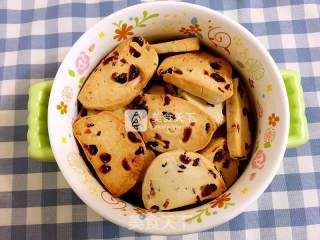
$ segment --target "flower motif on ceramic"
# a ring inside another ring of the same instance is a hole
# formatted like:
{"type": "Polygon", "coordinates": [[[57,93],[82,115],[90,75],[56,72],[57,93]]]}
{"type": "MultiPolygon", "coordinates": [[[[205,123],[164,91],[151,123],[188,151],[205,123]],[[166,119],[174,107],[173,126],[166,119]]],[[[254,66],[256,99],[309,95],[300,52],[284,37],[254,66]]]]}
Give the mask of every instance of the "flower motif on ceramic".
{"type": "Polygon", "coordinates": [[[70,102],[72,100],[73,92],[72,88],[69,86],[65,86],[62,91],[62,99],[66,102],[70,102]]]}
{"type": "Polygon", "coordinates": [[[186,218],[185,221],[185,222],[190,223],[192,223],[193,220],[196,220],[197,223],[201,223],[202,222],[202,218],[203,214],[205,216],[210,216],[212,214],[213,214],[213,215],[217,213],[215,210],[213,213],[211,213],[209,210],[211,209],[208,207],[206,208],[196,210],[197,215],[196,213],[194,216],[186,218]]]}
{"type": "Polygon", "coordinates": [[[213,27],[209,28],[207,36],[211,43],[213,43],[216,48],[221,48],[225,50],[228,54],[230,54],[230,50],[229,48],[231,44],[232,41],[230,35],[226,32],[220,27],[216,26],[218,27],[213,27]]]}
{"type": "Polygon", "coordinates": [[[101,197],[103,200],[105,202],[110,205],[112,205],[112,208],[115,209],[123,209],[127,207],[127,203],[118,198],[114,198],[111,194],[106,191],[102,191],[101,193],[101,197]]]}
{"type": "Polygon", "coordinates": [[[148,14],[148,11],[143,11],[143,15],[141,19],[139,16],[137,16],[133,17],[134,23],[134,25],[129,25],[131,24],[126,23],[121,20],[117,22],[112,23],[113,25],[117,27],[117,29],[115,29],[115,34],[112,38],[118,41],[120,41],[125,40],[132,36],[133,36],[134,32],[133,33],[134,28],[141,27],[147,27],[146,22],[151,19],[159,16],[159,14],[158,13],[148,14]]]}
{"type": "Polygon", "coordinates": [[[146,23],[146,21],[159,16],[159,14],[158,13],[154,13],[149,15],[147,11],[145,11],[147,10],[143,11],[143,16],[144,17],[140,18],[137,16],[133,18],[133,19],[135,23],[135,27],[146,27],[145,21],[146,23]]]}
{"type": "Polygon", "coordinates": [[[93,45],[92,43],[88,49],[89,52],[93,52],[95,48],[95,44],[93,42],[93,45]]]}
{"type": "Polygon", "coordinates": [[[235,204],[230,202],[231,198],[231,193],[224,193],[217,198],[210,202],[212,209],[213,208],[217,208],[215,207],[227,209],[228,206],[233,205],[235,204]]]}
{"type": "Polygon", "coordinates": [[[244,63],[245,67],[247,73],[250,77],[251,78],[255,80],[259,80],[259,79],[263,78],[264,74],[265,71],[263,66],[259,60],[252,58],[250,58],[244,63]]]}
{"type": "Polygon", "coordinates": [[[85,77],[80,77],[78,81],[78,86],[80,89],[83,84],[85,80],[85,77]]]}
{"type": "Polygon", "coordinates": [[[250,174],[249,177],[249,181],[253,181],[254,177],[255,179],[256,173],[257,172],[254,172],[250,174]]]}
{"type": "Polygon", "coordinates": [[[90,193],[96,196],[99,196],[100,192],[100,188],[95,186],[94,186],[90,188],[90,193]]]}
{"type": "Polygon", "coordinates": [[[276,134],[275,128],[271,127],[268,127],[264,133],[264,148],[269,148],[271,147],[271,143],[274,141],[276,134]]]}
{"type": "Polygon", "coordinates": [[[103,32],[99,32],[98,35],[99,38],[101,39],[105,38],[105,33],[103,32]]]}
{"type": "Polygon", "coordinates": [[[89,67],[90,63],[90,58],[83,50],[76,59],[76,62],[75,63],[78,74],[82,75],[89,67]]]}
{"type": "Polygon", "coordinates": [[[127,25],[127,23],[123,23],[125,24],[122,24],[119,28],[115,30],[115,36],[114,34],[113,39],[116,39],[118,41],[126,40],[128,38],[133,35],[133,26],[131,25],[127,25]]]}
{"type": "Polygon", "coordinates": [[[61,136],[61,143],[66,144],[67,142],[67,138],[65,136],[61,136]]]}
{"type": "Polygon", "coordinates": [[[269,116],[268,120],[268,124],[271,126],[275,127],[280,120],[279,116],[278,116],[274,113],[273,113],[269,116]]]}
{"type": "Polygon", "coordinates": [[[199,24],[198,23],[198,19],[195,17],[194,16],[191,20],[191,25],[190,25],[187,27],[181,27],[179,31],[184,34],[188,35],[190,37],[197,37],[201,39],[203,38],[202,34],[201,33],[202,30],[199,24]]]}
{"type": "Polygon", "coordinates": [[[78,153],[73,152],[69,152],[67,155],[67,161],[70,167],[76,172],[80,174],[85,174],[85,167],[83,161],[83,160],[79,155],[78,153]]]}
{"type": "Polygon", "coordinates": [[[243,194],[245,194],[249,191],[248,187],[243,187],[241,190],[242,195],[243,194]]]}
{"type": "Polygon", "coordinates": [[[68,109],[68,105],[66,104],[62,101],[61,100],[60,104],[57,105],[57,109],[60,113],[61,115],[66,114],[68,109]]]}
{"type": "Polygon", "coordinates": [[[273,88],[273,85],[271,83],[267,85],[266,88],[267,92],[272,92],[273,88]]]}
{"type": "MultiPolygon", "coordinates": [[[[256,140],[255,144],[253,148],[252,152],[256,152],[259,147],[259,140],[256,140]]],[[[259,138],[259,136],[256,137],[259,138]]]]}
{"type": "Polygon", "coordinates": [[[263,168],[266,161],[266,156],[264,152],[261,149],[256,152],[251,165],[253,169],[261,169],[263,168]]]}

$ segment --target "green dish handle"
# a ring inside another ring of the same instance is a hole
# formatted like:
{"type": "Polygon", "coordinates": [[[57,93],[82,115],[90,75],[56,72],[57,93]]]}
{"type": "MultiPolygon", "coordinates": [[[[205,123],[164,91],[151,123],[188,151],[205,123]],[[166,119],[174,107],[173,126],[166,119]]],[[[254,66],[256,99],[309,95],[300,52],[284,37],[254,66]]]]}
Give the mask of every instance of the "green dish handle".
{"type": "Polygon", "coordinates": [[[294,148],[304,144],[309,140],[308,128],[307,119],[305,113],[305,108],[303,90],[301,84],[301,79],[298,73],[292,70],[288,70],[282,69],[280,72],[284,81],[287,93],[289,105],[290,113],[290,125],[288,141],[287,148],[294,148]]]}
{"type": "MultiPolygon", "coordinates": [[[[30,158],[45,161],[54,161],[54,156],[51,149],[48,133],[47,118],[48,102],[53,81],[45,81],[31,85],[29,90],[28,111],[28,131],[27,135],[28,147],[28,154],[30,158]]],[[[286,87],[289,102],[290,112],[290,127],[288,139],[288,148],[297,147],[307,142],[309,137],[308,134],[308,128],[305,113],[305,108],[303,96],[303,90],[301,86],[300,76],[295,71],[289,70],[280,70],[283,79],[286,87]]]]}

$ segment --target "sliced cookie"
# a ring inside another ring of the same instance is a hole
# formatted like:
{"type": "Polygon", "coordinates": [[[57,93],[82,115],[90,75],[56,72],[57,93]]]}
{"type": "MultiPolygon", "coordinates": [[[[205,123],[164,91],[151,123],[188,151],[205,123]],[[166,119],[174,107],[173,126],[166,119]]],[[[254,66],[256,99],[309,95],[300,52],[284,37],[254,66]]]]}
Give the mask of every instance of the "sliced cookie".
{"type": "Polygon", "coordinates": [[[139,176],[138,181],[138,182],[142,182],[144,178],[146,172],[148,168],[152,162],[155,158],[156,157],[155,153],[151,150],[150,149],[146,149],[145,153],[144,154],[144,165],[142,170],[139,176]]]}
{"type": "Polygon", "coordinates": [[[203,99],[207,102],[213,104],[221,103],[232,96],[233,92],[233,86],[231,77],[232,75],[232,67],[227,61],[222,58],[216,58],[205,52],[196,52],[192,53],[188,53],[175,55],[167,58],[162,62],[158,68],[157,72],[159,76],[163,76],[164,81],[172,84],[190,93],[203,99]]]}
{"type": "Polygon", "coordinates": [[[250,111],[249,104],[245,89],[240,83],[238,78],[235,78],[233,81],[235,91],[232,97],[226,101],[226,108],[227,130],[227,143],[231,159],[246,159],[251,150],[252,142],[249,124],[249,119],[248,121],[250,111]]]}
{"type": "Polygon", "coordinates": [[[148,111],[147,122],[147,130],[141,133],[146,145],[159,152],[164,152],[176,149],[184,149],[187,151],[197,151],[204,148],[209,142],[214,132],[217,128],[216,124],[209,117],[196,107],[187,101],[183,99],[169,95],[144,94],[143,96],[140,96],[134,100],[134,107],[137,109],[144,109],[148,111]]]}
{"type": "Polygon", "coordinates": [[[176,150],[164,153],[163,153],[156,157],[155,159],[149,167],[144,178],[142,189],[142,197],[144,204],[147,209],[151,209],[168,210],[177,208],[200,202],[207,199],[211,199],[216,197],[223,193],[226,189],[225,184],[220,174],[215,168],[213,163],[198,153],[188,152],[181,150],[176,150]]]}
{"type": "Polygon", "coordinates": [[[158,63],[158,55],[152,46],[141,37],[133,37],[133,38],[123,41],[100,62],[92,72],[84,84],[79,94],[78,99],[86,109],[109,110],[113,110],[128,104],[137,96],[146,85],[156,70],[158,63]]]}
{"type": "Polygon", "coordinates": [[[156,44],[152,44],[158,54],[174,53],[183,52],[198,51],[200,48],[199,38],[187,38],[186,39],[176,40],[174,41],[164,42],[156,44]]]}
{"type": "Polygon", "coordinates": [[[154,85],[146,91],[146,93],[162,95],[165,94],[170,94],[170,95],[179,97],[182,91],[175,86],[171,84],[166,83],[162,85],[154,85]]]}
{"type": "MultiPolygon", "coordinates": [[[[77,118],[78,119],[85,116],[95,115],[101,112],[100,110],[88,110],[82,107],[79,112],[77,118]]],[[[117,109],[110,112],[112,112],[120,119],[123,121],[124,121],[124,116],[125,108],[119,108],[117,109]]]]}
{"type": "Polygon", "coordinates": [[[77,116],[77,119],[79,119],[79,118],[91,115],[99,114],[98,113],[102,111],[96,110],[89,110],[82,107],[81,108],[77,116]]]}
{"type": "Polygon", "coordinates": [[[227,142],[226,138],[222,137],[217,137],[219,138],[213,138],[206,148],[198,152],[201,154],[213,163],[216,167],[223,177],[224,180],[227,187],[230,187],[238,177],[238,173],[239,161],[235,159],[231,159],[227,148],[227,142]]]}
{"type": "Polygon", "coordinates": [[[124,123],[114,114],[108,111],[104,111],[98,114],[84,117],[76,121],[73,125],[73,131],[74,135],[80,144],[87,158],[92,165],[103,184],[109,190],[112,195],[117,197],[127,192],[130,188],[134,186],[144,166],[144,158],[145,146],[142,139],[138,133],[128,132],[125,131],[124,123]]]}
{"type": "Polygon", "coordinates": [[[222,103],[212,104],[208,103],[202,99],[191,94],[185,91],[182,91],[180,95],[181,97],[197,107],[210,117],[217,125],[218,127],[224,124],[225,122],[225,116],[223,112],[225,104],[226,103],[222,103]]]}

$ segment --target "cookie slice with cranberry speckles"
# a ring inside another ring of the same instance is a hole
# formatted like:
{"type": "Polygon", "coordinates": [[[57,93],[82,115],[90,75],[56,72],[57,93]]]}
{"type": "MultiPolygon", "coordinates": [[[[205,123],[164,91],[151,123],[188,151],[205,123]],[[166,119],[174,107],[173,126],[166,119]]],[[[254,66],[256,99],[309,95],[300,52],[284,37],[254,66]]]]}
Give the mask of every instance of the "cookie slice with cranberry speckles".
{"type": "Polygon", "coordinates": [[[144,164],[144,154],[146,149],[142,139],[138,133],[130,132],[126,132],[124,124],[114,113],[108,111],[104,111],[98,114],[84,117],[76,121],[73,125],[73,131],[74,135],[80,144],[87,158],[92,165],[101,181],[113,196],[119,196],[127,192],[130,188],[134,186],[138,178],[142,171],[144,164]]]}
{"type": "Polygon", "coordinates": [[[201,48],[200,47],[199,39],[195,37],[191,38],[189,38],[178,40],[166,42],[156,43],[158,44],[152,44],[158,54],[174,53],[185,52],[197,51],[201,48]]]}
{"type": "Polygon", "coordinates": [[[101,61],[91,73],[84,84],[79,94],[78,99],[86,109],[109,110],[113,110],[128,104],[137,96],[146,85],[156,70],[158,63],[158,56],[154,48],[146,41],[141,37],[134,37],[122,42],[104,58],[101,61]]]}
{"type": "Polygon", "coordinates": [[[191,94],[183,90],[180,94],[181,97],[197,107],[210,117],[212,121],[216,123],[218,127],[224,124],[225,122],[225,102],[221,103],[213,104],[208,103],[202,99],[191,94]]]}
{"type": "Polygon", "coordinates": [[[238,78],[234,78],[234,94],[231,98],[226,101],[226,108],[227,130],[227,143],[231,159],[246,159],[251,151],[252,145],[252,141],[249,123],[250,112],[250,108],[247,95],[245,90],[242,84],[240,83],[238,78]]]}
{"type": "Polygon", "coordinates": [[[217,169],[221,174],[222,175],[227,187],[230,187],[237,178],[238,177],[238,173],[239,161],[236,159],[232,159],[230,158],[227,146],[227,142],[226,138],[222,137],[215,138],[215,136],[211,141],[206,148],[198,152],[201,154],[213,163],[217,169]]]}
{"type": "Polygon", "coordinates": [[[207,102],[213,104],[220,103],[231,97],[233,93],[232,74],[232,66],[224,59],[215,57],[207,53],[198,51],[198,52],[180,54],[168,57],[161,63],[157,70],[157,74],[163,77],[163,80],[176,86],[194,95],[203,99],[207,102]]]}
{"type": "Polygon", "coordinates": [[[145,207],[149,209],[168,210],[190,205],[205,200],[217,197],[225,191],[226,187],[221,175],[215,168],[213,163],[198,153],[188,152],[181,150],[175,150],[169,152],[163,153],[156,157],[147,170],[143,183],[142,190],[142,197],[145,207]]]}
{"type": "Polygon", "coordinates": [[[145,94],[135,99],[133,105],[137,109],[144,109],[148,111],[147,122],[147,130],[141,133],[146,145],[159,152],[164,152],[176,149],[184,149],[187,151],[197,151],[204,148],[209,142],[217,127],[216,123],[211,120],[209,116],[187,101],[183,99],[169,95],[145,94]]]}

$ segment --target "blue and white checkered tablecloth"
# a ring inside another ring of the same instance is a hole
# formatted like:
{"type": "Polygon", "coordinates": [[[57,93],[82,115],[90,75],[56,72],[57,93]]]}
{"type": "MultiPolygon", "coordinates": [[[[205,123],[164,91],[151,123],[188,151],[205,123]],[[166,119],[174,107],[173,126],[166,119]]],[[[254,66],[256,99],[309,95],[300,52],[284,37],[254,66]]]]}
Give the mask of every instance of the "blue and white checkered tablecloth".
{"type": "MultiPolygon", "coordinates": [[[[41,162],[28,159],[26,138],[27,126],[27,91],[31,83],[53,78],[64,56],[80,35],[103,17],[124,7],[138,3],[136,0],[122,1],[106,1],[92,0],[88,1],[56,0],[0,0],[0,239],[48,239],[161,239],[165,237],[143,235],[119,227],[103,219],[87,207],[72,191],[64,179],[55,163],[41,162]]],[[[243,213],[229,222],[210,230],[190,235],[169,237],[170,239],[320,239],[320,0],[286,0],[272,1],[238,0],[217,1],[197,0],[191,2],[215,9],[238,21],[256,36],[270,52],[279,67],[297,70],[301,74],[304,93],[310,138],[309,143],[296,149],[287,150],[284,160],[276,176],[263,195],[243,213]]]]}

